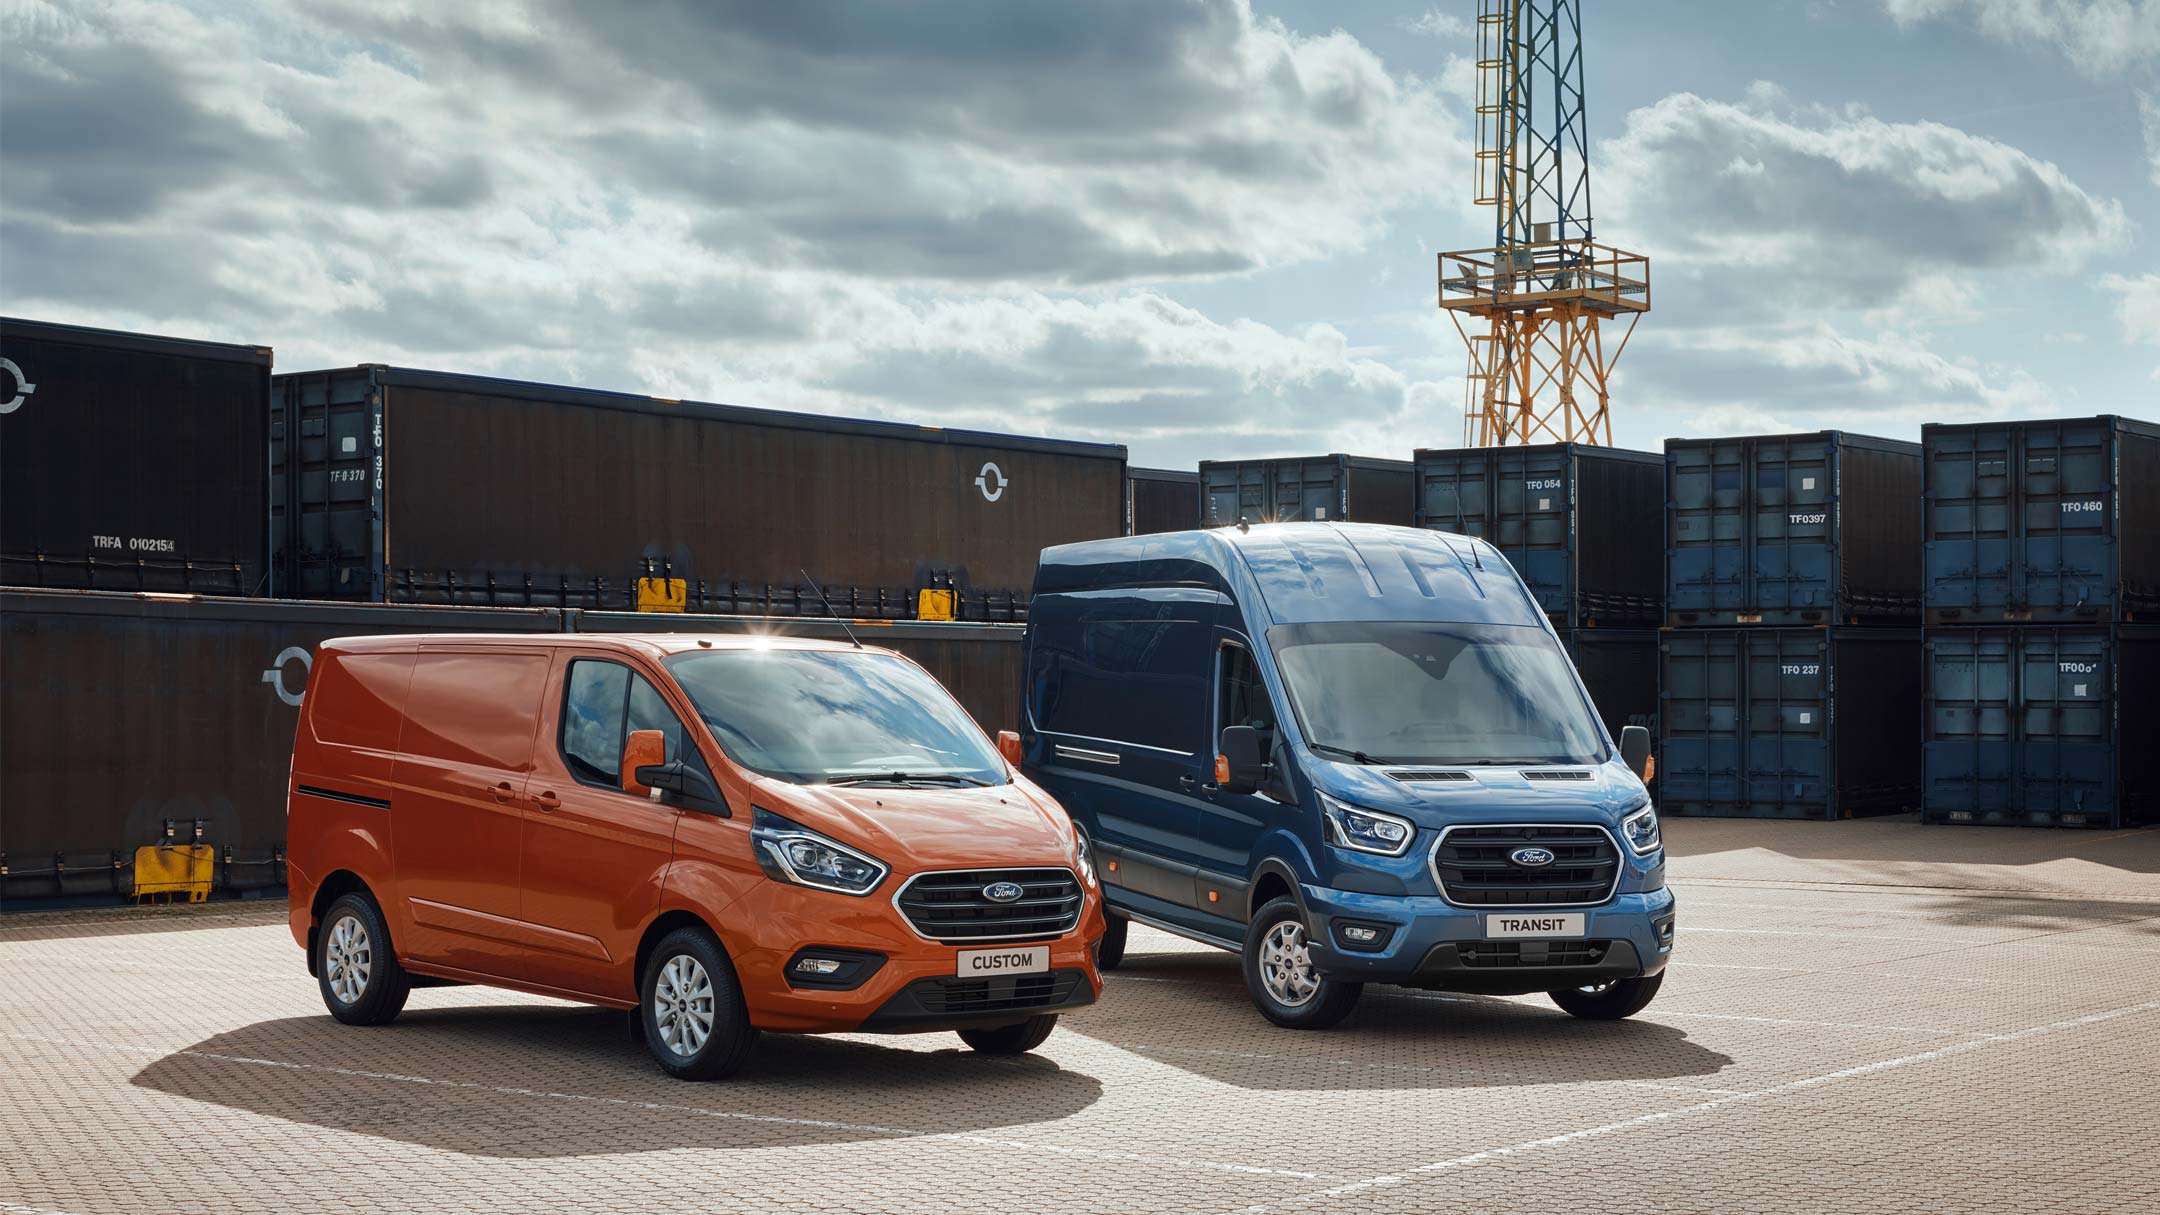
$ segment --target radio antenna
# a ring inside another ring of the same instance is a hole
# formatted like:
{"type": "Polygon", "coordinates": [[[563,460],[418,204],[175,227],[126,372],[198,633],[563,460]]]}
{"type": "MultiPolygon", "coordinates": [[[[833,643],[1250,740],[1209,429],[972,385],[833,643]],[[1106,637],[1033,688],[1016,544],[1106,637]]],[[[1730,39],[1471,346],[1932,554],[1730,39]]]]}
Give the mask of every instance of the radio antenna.
{"type": "Polygon", "coordinates": [[[816,593],[832,617],[838,621],[854,647],[860,649],[864,647],[844,618],[840,618],[822,588],[815,579],[808,574],[806,568],[799,567],[800,572],[816,593]]]}

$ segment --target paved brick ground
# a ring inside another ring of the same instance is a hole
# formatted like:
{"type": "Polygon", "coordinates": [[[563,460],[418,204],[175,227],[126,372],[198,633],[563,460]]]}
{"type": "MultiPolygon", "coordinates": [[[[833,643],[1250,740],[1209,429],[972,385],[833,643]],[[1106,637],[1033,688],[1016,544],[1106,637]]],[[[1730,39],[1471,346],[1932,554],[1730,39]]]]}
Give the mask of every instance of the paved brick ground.
{"type": "Polygon", "coordinates": [[[1858,824],[1684,821],[1667,826],[1682,907],[1682,953],[1658,1002],[1636,1022],[1575,1023],[1540,998],[1488,999],[1373,989],[1353,1019],[1326,1035],[1272,1029],[1248,1007],[1231,958],[1143,930],[1100,1006],[1070,1017],[1037,1057],[975,1058],[950,1037],[765,1039],[748,1073],[726,1084],[687,1085],[662,1078],[609,1014],[480,988],[419,991],[394,1027],[356,1031],[328,1020],[272,905],[0,917],[0,1214],[165,1211],[1249,1212],[1860,1211],[2121,1212],[2160,1209],[2160,1159],[2149,1149],[2160,1120],[2160,832],[2089,834],[1858,824]]]}

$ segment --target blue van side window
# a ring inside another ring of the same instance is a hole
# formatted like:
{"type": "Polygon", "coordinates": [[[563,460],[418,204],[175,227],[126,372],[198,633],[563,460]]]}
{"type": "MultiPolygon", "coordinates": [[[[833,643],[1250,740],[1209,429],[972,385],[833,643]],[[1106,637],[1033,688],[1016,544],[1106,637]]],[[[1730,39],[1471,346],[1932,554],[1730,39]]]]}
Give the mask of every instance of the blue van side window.
{"type": "Polygon", "coordinates": [[[1192,617],[1192,606],[1138,597],[1040,596],[1031,607],[1031,617],[1038,623],[1030,656],[1030,700],[1038,727],[1051,732],[1192,753],[1204,749],[1212,655],[1209,626],[1192,617]]]}

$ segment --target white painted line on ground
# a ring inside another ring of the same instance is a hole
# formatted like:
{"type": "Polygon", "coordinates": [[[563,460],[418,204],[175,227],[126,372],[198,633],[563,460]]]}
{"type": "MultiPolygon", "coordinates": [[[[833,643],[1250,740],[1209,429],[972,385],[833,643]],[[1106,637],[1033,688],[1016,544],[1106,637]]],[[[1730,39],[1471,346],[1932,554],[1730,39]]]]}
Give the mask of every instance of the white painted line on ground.
{"type": "Polygon", "coordinates": [[[1863,940],[1941,945],[1945,942],[1937,938],[1925,938],[1858,933],[1846,933],[1799,930],[1716,928],[1690,924],[1682,930],[1688,934],[1773,935],[1831,939],[1844,941],[1863,940]]]}
{"type": "Polygon", "coordinates": [[[0,1201],[0,1215],[72,1215],[72,1213],[52,1208],[22,1205],[9,1202],[0,1201]]]}
{"type": "Polygon", "coordinates": [[[1319,1064],[1343,1068],[1486,1079],[1519,1083],[1566,1085],[1608,1085],[1713,1094],[1733,1094],[1741,1090],[1674,1084],[1543,1076],[1532,1073],[1496,1071],[1469,1067],[1447,1067],[1384,1063],[1320,1056],[1307,1053],[1287,1054],[1155,1044],[1139,1044],[1118,1041],[1106,1043],[1122,1050],[1148,1056],[1158,1052],[1267,1062],[1280,1061],[1296,1066],[1319,1064]]]}
{"type": "Polygon", "coordinates": [[[1615,1134],[1737,1104],[1760,1101],[1829,1084],[1975,1051],[1987,1047],[2084,1027],[2160,1009],[2160,999],[2000,1034],[1991,1034],[1920,1053],[1863,1064],[1762,1089],[1733,1094],[1690,1105],[1421,1165],[1399,1174],[1378,1176],[1272,1203],[1243,1207],[1245,1215],[1276,1210],[1291,1203],[1324,1202],[1377,1188],[1402,1184],[1416,1177],[1467,1168],[1540,1149],[1615,1134]]]}
{"type": "Polygon", "coordinates": [[[1951,982],[1999,985],[2012,984],[2025,985],[2029,980],[2000,980],[1967,976],[1921,975],[1892,972],[1797,967],[1760,964],[1722,964],[1675,960],[1667,965],[1674,968],[1762,971],[1803,974],[1846,975],[1878,979],[1894,979],[1924,982],[1951,982]]]}
{"type": "Polygon", "coordinates": [[[241,977],[280,981],[294,981],[315,985],[317,981],[302,969],[279,972],[196,966],[182,966],[95,957],[29,953],[19,953],[11,955],[0,955],[0,965],[17,964],[62,965],[79,968],[114,968],[176,973],[189,973],[225,977],[241,977]]]}
{"type": "Polygon", "coordinates": [[[1094,1148],[1026,1142],[960,1132],[933,1132],[879,1125],[757,1114],[662,1102],[652,1102],[479,1083],[225,1054],[183,1047],[155,1047],[35,1034],[2,1032],[0,1038],[49,1045],[165,1058],[178,1056],[214,1062],[482,1092],[698,1116],[722,1120],[930,1140],[1100,1160],[1306,1180],[1324,1180],[1324,1174],[1260,1166],[1094,1148]]]}

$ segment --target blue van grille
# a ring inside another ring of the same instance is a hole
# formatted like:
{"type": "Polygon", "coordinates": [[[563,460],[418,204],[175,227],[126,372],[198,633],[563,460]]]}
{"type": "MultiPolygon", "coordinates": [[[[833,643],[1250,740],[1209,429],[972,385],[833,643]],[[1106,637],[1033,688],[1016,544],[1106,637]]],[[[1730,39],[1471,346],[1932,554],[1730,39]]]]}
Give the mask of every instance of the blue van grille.
{"type": "Polygon", "coordinates": [[[1600,826],[1579,824],[1454,826],[1445,830],[1432,855],[1432,869],[1448,901],[1462,907],[1540,907],[1600,904],[1609,900],[1617,886],[1621,856],[1611,836],[1600,826]],[[1515,851],[1534,847],[1554,854],[1551,863],[1533,867],[1516,864],[1510,857],[1515,851]]]}
{"type": "Polygon", "coordinates": [[[1060,937],[1076,926],[1083,903],[1082,889],[1072,871],[1060,868],[951,870],[921,874],[909,880],[895,897],[895,903],[919,934],[934,940],[951,942],[1008,941],[1060,937]],[[1007,902],[993,902],[984,893],[987,886],[1009,882],[1021,886],[1022,896],[1007,902]]]}

